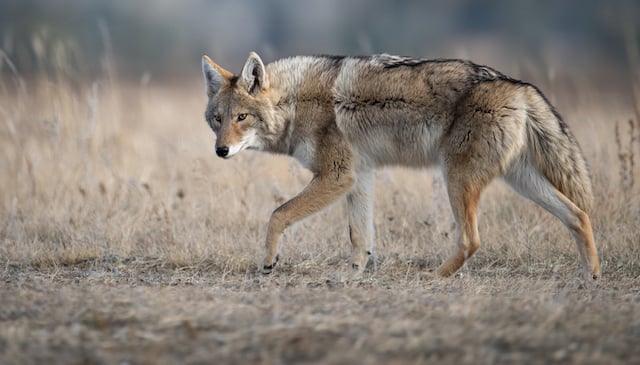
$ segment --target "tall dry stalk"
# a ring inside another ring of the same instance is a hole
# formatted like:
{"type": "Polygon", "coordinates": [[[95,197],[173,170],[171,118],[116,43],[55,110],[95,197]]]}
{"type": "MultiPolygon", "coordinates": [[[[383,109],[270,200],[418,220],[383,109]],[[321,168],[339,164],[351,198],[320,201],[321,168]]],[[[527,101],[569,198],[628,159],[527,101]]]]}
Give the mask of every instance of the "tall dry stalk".
{"type": "Polygon", "coordinates": [[[635,166],[634,151],[636,147],[640,155],[640,54],[637,24],[633,23],[627,24],[624,31],[625,39],[625,45],[631,78],[630,78],[633,101],[635,116],[635,121],[629,118],[628,125],[628,139],[626,148],[623,147],[620,138],[620,131],[616,122],[616,143],[618,150],[618,156],[621,162],[621,174],[626,177],[626,181],[623,179],[624,188],[629,191],[634,189],[635,176],[638,172],[635,171],[635,166]]]}
{"type": "Polygon", "coordinates": [[[635,183],[635,145],[640,143],[635,131],[636,129],[635,123],[633,119],[629,119],[626,125],[625,131],[621,131],[620,123],[616,121],[614,129],[615,137],[615,141],[617,152],[617,156],[619,163],[619,173],[621,189],[627,194],[633,191],[635,183]],[[627,137],[623,140],[623,135],[627,137]]]}

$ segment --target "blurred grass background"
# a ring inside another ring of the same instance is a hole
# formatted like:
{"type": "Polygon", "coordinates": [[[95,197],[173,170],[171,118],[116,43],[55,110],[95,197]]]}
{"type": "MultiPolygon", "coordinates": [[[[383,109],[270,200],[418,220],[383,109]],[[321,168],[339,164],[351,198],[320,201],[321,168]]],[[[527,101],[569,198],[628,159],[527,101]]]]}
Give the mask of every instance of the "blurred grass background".
{"type": "Polygon", "coordinates": [[[322,1],[266,0],[213,1],[197,0],[186,3],[167,0],[148,1],[23,0],[0,1],[0,47],[23,74],[55,69],[56,62],[47,62],[44,55],[63,58],[71,76],[90,76],[104,67],[102,63],[105,48],[112,52],[118,71],[125,75],[140,76],[147,72],[155,77],[180,77],[191,74],[201,55],[208,52],[224,65],[239,65],[250,50],[255,50],[268,61],[278,57],[299,54],[352,54],[387,53],[431,57],[472,57],[479,62],[498,62],[497,67],[513,67],[514,58],[533,64],[564,66],[563,73],[576,74],[586,71],[597,73],[606,72],[609,79],[622,82],[630,66],[627,61],[627,38],[637,39],[640,4],[635,0],[601,1],[594,0],[530,1],[495,0],[479,2],[471,0],[439,1],[328,0],[322,1]]]}
{"type": "MultiPolygon", "coordinates": [[[[113,254],[161,257],[171,262],[191,264],[205,258],[228,260],[248,269],[258,255],[270,211],[302,188],[310,176],[288,158],[249,152],[227,163],[213,156],[213,138],[202,116],[205,103],[199,57],[207,53],[223,66],[237,73],[250,50],[257,50],[266,62],[297,54],[364,54],[382,52],[434,58],[469,58],[538,85],[567,119],[592,167],[598,209],[593,216],[597,244],[615,261],[626,254],[636,233],[640,144],[640,77],[639,34],[640,4],[636,1],[468,1],[291,1],[131,1],[28,0],[0,2],[0,151],[1,257],[10,262],[54,264],[113,254]]],[[[428,258],[433,268],[452,246],[452,223],[439,174],[384,170],[377,174],[378,190],[376,221],[381,252],[428,258]]],[[[554,219],[538,209],[521,214],[522,200],[500,186],[490,188],[482,204],[481,235],[488,245],[488,260],[555,257],[557,234],[565,241],[570,237],[554,219]],[[537,257],[530,250],[537,245],[543,248],[537,257]],[[528,221],[528,228],[519,229],[518,221],[528,221]],[[505,246],[513,254],[500,256],[505,246]]],[[[347,255],[349,248],[340,205],[293,230],[286,240],[297,243],[289,253],[316,263],[347,255]]],[[[569,262],[577,264],[573,245],[560,245],[569,252],[569,262]]],[[[633,257],[625,259],[632,272],[637,265],[633,257]]]]}

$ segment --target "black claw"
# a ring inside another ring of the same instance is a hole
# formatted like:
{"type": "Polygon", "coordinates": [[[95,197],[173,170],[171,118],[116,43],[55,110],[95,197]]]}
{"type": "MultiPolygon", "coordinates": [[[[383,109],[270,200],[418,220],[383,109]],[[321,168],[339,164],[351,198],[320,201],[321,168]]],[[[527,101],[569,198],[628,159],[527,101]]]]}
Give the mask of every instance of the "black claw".
{"type": "Polygon", "coordinates": [[[372,252],[371,251],[367,251],[367,255],[372,255],[372,252]]]}
{"type": "Polygon", "coordinates": [[[275,259],[273,263],[269,265],[264,265],[262,271],[263,274],[266,275],[270,274],[272,272],[276,265],[279,260],[279,255],[276,255],[275,259]]]}
{"type": "Polygon", "coordinates": [[[355,269],[359,269],[359,265],[355,263],[352,263],[352,268],[355,269]]]}

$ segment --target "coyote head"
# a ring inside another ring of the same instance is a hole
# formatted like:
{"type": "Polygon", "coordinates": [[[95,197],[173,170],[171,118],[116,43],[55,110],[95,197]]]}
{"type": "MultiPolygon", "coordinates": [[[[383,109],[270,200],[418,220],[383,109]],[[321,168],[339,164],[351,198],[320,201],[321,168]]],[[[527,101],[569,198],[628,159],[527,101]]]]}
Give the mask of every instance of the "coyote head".
{"type": "Polygon", "coordinates": [[[202,65],[208,102],[205,113],[206,120],[216,136],[216,153],[219,157],[228,158],[245,149],[264,149],[270,135],[275,133],[274,128],[276,124],[274,107],[269,97],[270,92],[269,83],[263,62],[256,53],[251,52],[239,76],[235,75],[216,64],[207,56],[203,56],[202,65]]]}

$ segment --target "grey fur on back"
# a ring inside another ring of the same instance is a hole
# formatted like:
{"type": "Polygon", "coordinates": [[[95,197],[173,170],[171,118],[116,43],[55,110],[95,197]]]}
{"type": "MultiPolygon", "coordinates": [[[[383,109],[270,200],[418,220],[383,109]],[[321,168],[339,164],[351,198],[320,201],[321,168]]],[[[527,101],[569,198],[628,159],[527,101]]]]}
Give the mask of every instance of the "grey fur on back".
{"type": "MultiPolygon", "coordinates": [[[[333,108],[323,110],[327,118],[336,118],[338,127],[356,147],[369,150],[374,164],[400,164],[419,166],[437,163],[440,141],[456,123],[455,111],[458,103],[486,83],[509,84],[513,86],[504,88],[505,93],[517,90],[526,95],[525,112],[529,160],[555,187],[584,211],[590,211],[593,199],[590,177],[585,159],[575,138],[553,106],[535,86],[509,77],[492,68],[464,60],[450,59],[426,59],[380,54],[360,57],[340,56],[293,57],[279,61],[274,65],[284,80],[294,74],[288,64],[304,65],[306,75],[286,84],[295,86],[297,102],[332,98],[333,108]],[[414,146],[423,141],[424,149],[414,146]],[[332,95],[320,95],[323,89],[332,95]]],[[[505,98],[512,94],[502,94],[499,87],[493,98],[505,98]]],[[[510,162],[502,161],[505,167],[510,162]]]]}

